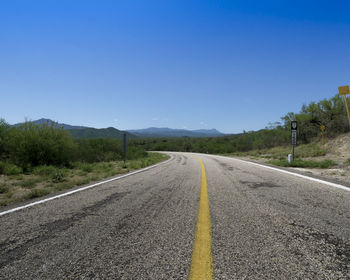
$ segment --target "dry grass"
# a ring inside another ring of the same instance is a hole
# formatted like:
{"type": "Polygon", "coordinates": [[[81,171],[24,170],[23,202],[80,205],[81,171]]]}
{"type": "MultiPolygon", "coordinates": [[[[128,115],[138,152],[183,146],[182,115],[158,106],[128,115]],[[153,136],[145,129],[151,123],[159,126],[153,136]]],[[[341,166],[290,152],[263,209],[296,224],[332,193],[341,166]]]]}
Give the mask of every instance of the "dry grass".
{"type": "Polygon", "coordinates": [[[83,185],[119,174],[121,174],[151,165],[169,158],[166,155],[154,153],[149,153],[148,157],[140,159],[128,161],[125,169],[122,161],[91,163],[77,163],[71,168],[59,168],[51,166],[41,166],[33,169],[30,174],[1,175],[0,180],[0,206],[5,206],[14,202],[27,200],[64,190],[77,186],[83,185]]]}

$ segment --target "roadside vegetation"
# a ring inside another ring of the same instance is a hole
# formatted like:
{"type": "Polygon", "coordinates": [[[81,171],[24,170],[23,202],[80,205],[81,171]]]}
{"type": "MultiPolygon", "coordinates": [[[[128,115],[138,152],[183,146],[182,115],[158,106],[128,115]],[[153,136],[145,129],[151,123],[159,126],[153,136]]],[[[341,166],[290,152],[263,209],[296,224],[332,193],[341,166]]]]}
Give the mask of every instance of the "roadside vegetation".
{"type": "Polygon", "coordinates": [[[38,197],[84,184],[151,165],[167,158],[164,154],[149,153],[139,147],[133,146],[129,147],[127,154],[127,163],[125,168],[124,166],[121,140],[111,139],[73,139],[67,131],[47,124],[37,125],[27,122],[19,126],[11,127],[2,119],[0,125],[0,206],[4,206],[14,202],[38,197]]]}
{"type": "Polygon", "coordinates": [[[337,95],[329,99],[325,99],[318,102],[312,102],[307,105],[303,105],[299,113],[290,112],[281,118],[281,122],[271,123],[264,129],[257,131],[243,131],[243,133],[221,137],[209,138],[187,138],[189,137],[175,138],[133,139],[132,144],[145,150],[194,152],[214,154],[221,154],[254,158],[261,159],[270,159],[271,164],[282,166],[319,168],[329,168],[337,163],[330,161],[319,163],[320,159],[314,160],[310,158],[321,157],[327,155],[327,149],[322,143],[321,124],[326,127],[324,139],[331,139],[343,133],[349,132],[349,126],[347,118],[346,111],[342,98],[337,95]],[[292,165],[288,165],[287,156],[291,151],[291,138],[290,125],[293,120],[298,121],[298,145],[295,151],[296,159],[292,165]]]}
{"type": "Polygon", "coordinates": [[[334,161],[330,160],[315,161],[311,160],[305,160],[298,158],[296,158],[291,164],[286,160],[288,159],[282,158],[284,159],[272,160],[271,160],[266,163],[272,164],[277,166],[288,167],[293,167],[312,168],[329,168],[335,165],[336,164],[334,161]]]}
{"type": "MultiPolygon", "coordinates": [[[[147,166],[165,159],[164,155],[152,153],[146,151],[179,151],[229,155],[262,159],[271,164],[282,166],[317,168],[327,168],[337,165],[333,160],[320,158],[327,154],[326,146],[322,144],[320,125],[326,126],[325,137],[329,139],[349,131],[349,127],[344,104],[342,99],[337,95],[331,98],[304,105],[299,113],[289,113],[281,118],[282,122],[273,123],[264,129],[257,131],[245,131],[239,134],[208,138],[134,138],[128,140],[127,168],[123,168],[122,140],[108,138],[98,139],[75,139],[65,130],[51,124],[36,125],[30,122],[26,122],[18,126],[10,126],[4,120],[0,120],[0,205],[6,205],[13,202],[37,197],[66,189],[139,168],[147,166]],[[291,152],[290,137],[290,123],[294,120],[298,121],[298,145],[295,150],[296,158],[291,166],[287,161],[287,155],[291,152]]],[[[346,166],[350,166],[350,159],[341,163],[346,166]]]]}
{"type": "Polygon", "coordinates": [[[119,174],[123,174],[133,170],[145,167],[166,159],[166,156],[158,153],[150,153],[146,156],[138,159],[127,160],[127,168],[124,168],[124,162],[121,160],[117,161],[89,163],[85,162],[77,162],[73,163],[68,167],[58,167],[45,165],[33,167],[30,172],[20,172],[7,176],[2,176],[0,184],[0,206],[4,206],[17,201],[21,201],[38,197],[59,191],[69,189],[75,186],[83,185],[119,174]]]}
{"type": "Polygon", "coordinates": [[[230,154],[235,156],[242,157],[247,157],[253,159],[259,160],[263,159],[267,163],[278,166],[289,167],[316,168],[329,168],[336,165],[337,163],[331,160],[318,160],[323,157],[328,153],[326,147],[319,142],[313,142],[306,144],[302,144],[296,147],[295,148],[295,158],[292,164],[288,163],[287,159],[287,155],[291,152],[291,146],[280,146],[268,149],[252,150],[247,152],[243,152],[230,154]],[[316,160],[312,159],[314,158],[319,158],[316,160]]]}

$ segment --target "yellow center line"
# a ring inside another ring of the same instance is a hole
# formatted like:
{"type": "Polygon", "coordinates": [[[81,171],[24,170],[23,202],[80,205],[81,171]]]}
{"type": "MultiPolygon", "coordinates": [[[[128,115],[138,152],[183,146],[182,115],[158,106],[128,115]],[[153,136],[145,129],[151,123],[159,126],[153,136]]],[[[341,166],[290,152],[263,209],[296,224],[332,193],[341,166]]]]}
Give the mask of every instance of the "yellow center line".
{"type": "Polygon", "coordinates": [[[200,162],[201,166],[201,182],[200,199],[199,204],[195,238],[194,242],[190,272],[189,280],[213,280],[212,248],[211,239],[211,229],[210,212],[208,192],[207,184],[207,180],[204,165],[201,159],[197,158],[200,162]]]}

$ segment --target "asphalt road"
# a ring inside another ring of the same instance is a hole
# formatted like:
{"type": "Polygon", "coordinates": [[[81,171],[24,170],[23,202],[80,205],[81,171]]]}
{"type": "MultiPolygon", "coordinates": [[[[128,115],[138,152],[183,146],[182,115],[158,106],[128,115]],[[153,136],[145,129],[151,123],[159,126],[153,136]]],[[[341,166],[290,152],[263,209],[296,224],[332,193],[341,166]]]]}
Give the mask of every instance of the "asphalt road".
{"type": "MultiPolygon", "coordinates": [[[[201,166],[194,154],[172,153],[171,160],[152,169],[87,190],[12,213],[0,216],[0,279],[188,279],[191,262],[201,184],[201,166]]],[[[213,266],[215,279],[350,279],[350,192],[239,161],[206,155],[199,155],[205,165],[210,205],[213,266]]]]}

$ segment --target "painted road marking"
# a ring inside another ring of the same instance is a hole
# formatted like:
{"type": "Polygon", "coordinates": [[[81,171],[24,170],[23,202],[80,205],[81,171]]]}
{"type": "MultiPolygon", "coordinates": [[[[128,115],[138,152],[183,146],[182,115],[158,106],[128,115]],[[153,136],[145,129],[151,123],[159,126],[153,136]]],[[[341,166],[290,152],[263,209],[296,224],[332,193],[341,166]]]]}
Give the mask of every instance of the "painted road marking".
{"type": "Polygon", "coordinates": [[[349,187],[334,183],[319,179],[318,179],[304,175],[293,172],[288,171],[281,169],[252,162],[235,158],[226,157],[222,156],[218,156],[227,159],[229,159],[244,162],[253,165],[276,171],[287,174],[291,175],[305,179],[319,183],[327,185],[333,187],[348,191],[350,191],[350,189],[349,187]]]}
{"type": "Polygon", "coordinates": [[[198,158],[201,165],[201,184],[200,197],[195,237],[193,249],[191,266],[190,271],[190,280],[213,280],[212,248],[211,231],[210,210],[208,193],[207,182],[204,164],[203,164],[202,160],[198,158]]]}
{"type": "Polygon", "coordinates": [[[7,210],[7,211],[0,212],[0,216],[1,216],[14,212],[27,208],[47,202],[56,199],[70,195],[79,192],[98,186],[107,183],[127,177],[153,168],[166,163],[173,159],[173,156],[171,155],[170,159],[167,160],[151,166],[138,170],[119,176],[100,182],[90,185],[71,191],[45,199],[33,202],[22,206],[7,210]]]}
{"type": "Polygon", "coordinates": [[[324,180],[318,179],[304,175],[289,171],[261,164],[245,160],[235,158],[231,157],[214,155],[203,154],[195,153],[191,153],[198,156],[200,155],[202,156],[215,157],[237,161],[243,162],[249,164],[268,169],[272,170],[291,175],[305,179],[315,182],[327,185],[333,187],[341,189],[346,191],[350,191],[350,187],[330,182],[324,180]]]}

